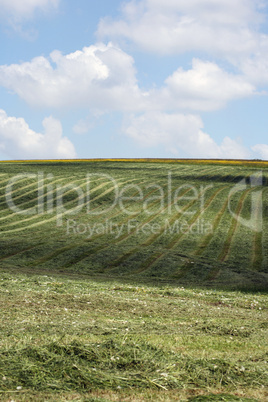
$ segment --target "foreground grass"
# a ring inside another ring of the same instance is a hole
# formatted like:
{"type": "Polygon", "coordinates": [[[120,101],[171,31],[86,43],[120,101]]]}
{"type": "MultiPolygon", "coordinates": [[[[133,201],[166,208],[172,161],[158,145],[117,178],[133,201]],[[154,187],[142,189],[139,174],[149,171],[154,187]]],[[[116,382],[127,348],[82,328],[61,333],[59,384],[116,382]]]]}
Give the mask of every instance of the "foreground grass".
{"type": "Polygon", "coordinates": [[[54,401],[67,400],[86,401],[149,400],[166,401],[171,400],[264,401],[267,396],[267,362],[268,358],[267,337],[267,296],[263,293],[228,292],[208,289],[190,289],[161,284],[151,285],[101,280],[78,276],[41,272],[35,274],[1,269],[0,274],[0,303],[1,315],[0,332],[0,400],[29,401],[54,401]]]}

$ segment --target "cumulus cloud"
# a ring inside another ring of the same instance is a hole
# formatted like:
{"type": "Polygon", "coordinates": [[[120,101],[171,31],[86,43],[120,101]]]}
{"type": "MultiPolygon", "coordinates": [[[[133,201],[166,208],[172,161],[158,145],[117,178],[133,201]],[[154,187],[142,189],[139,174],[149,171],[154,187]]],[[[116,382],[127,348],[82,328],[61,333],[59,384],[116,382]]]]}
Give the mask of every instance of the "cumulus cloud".
{"type": "Polygon", "coordinates": [[[255,93],[255,87],[246,80],[245,76],[226,72],[215,63],[194,59],[191,69],[187,70],[180,68],[167,78],[163,88],[153,89],[145,92],[138,86],[133,58],[119,48],[110,43],[106,45],[102,44],[86,47],[81,51],[63,55],[58,51],[52,52],[49,58],[37,57],[28,62],[6,66],[0,66],[0,84],[16,93],[30,105],[50,108],[81,107],[98,110],[102,112],[114,110],[127,111],[140,111],[158,109],[171,109],[175,110],[184,109],[207,111],[221,108],[230,100],[251,96],[255,93]]]}
{"type": "Polygon", "coordinates": [[[254,146],[253,145],[252,149],[257,155],[261,157],[261,159],[266,160],[268,160],[268,145],[266,144],[258,144],[254,146]]]}
{"type": "Polygon", "coordinates": [[[107,38],[123,42],[128,41],[135,44],[141,50],[162,55],[176,55],[196,53],[202,54],[206,60],[210,57],[222,59],[242,72],[253,85],[268,84],[268,39],[267,30],[262,30],[267,17],[263,11],[266,3],[262,0],[168,0],[132,0],[123,4],[121,18],[115,19],[107,17],[100,20],[97,32],[99,39],[107,38]]]}
{"type": "Polygon", "coordinates": [[[174,114],[154,112],[148,112],[141,115],[133,115],[125,121],[123,131],[126,135],[139,143],[143,147],[150,147],[163,146],[165,150],[173,153],[179,155],[183,152],[191,157],[224,158],[239,158],[243,159],[249,157],[249,151],[237,142],[228,137],[224,138],[223,142],[219,145],[206,133],[203,130],[203,123],[199,116],[175,113],[174,114]]]}
{"type": "Polygon", "coordinates": [[[52,117],[48,117],[43,120],[44,134],[38,133],[30,129],[30,128],[23,118],[9,117],[4,110],[0,110],[0,150],[10,157],[15,158],[32,158],[36,159],[43,158],[74,158],[76,154],[74,147],[70,140],[62,136],[62,127],[60,122],[52,117]]]}
{"type": "Polygon", "coordinates": [[[268,36],[263,34],[256,51],[256,53],[250,57],[248,57],[241,61],[237,63],[237,65],[250,82],[251,82],[255,85],[268,85],[268,36]]]}
{"type": "MultiPolygon", "coordinates": [[[[255,95],[259,84],[268,83],[268,36],[259,32],[262,20],[258,10],[261,0],[174,0],[133,0],[122,5],[122,16],[120,20],[104,19],[100,22],[98,33],[100,37],[127,38],[144,50],[161,54],[178,54],[198,52],[198,58],[193,59],[190,69],[178,68],[160,86],[145,91],[139,86],[133,57],[111,42],[107,44],[99,43],[65,55],[58,51],[52,52],[49,57],[39,56],[30,61],[17,64],[0,66],[0,85],[15,93],[31,106],[45,108],[82,108],[90,117],[78,121],[73,127],[73,132],[79,134],[87,133],[96,123],[94,113],[103,114],[112,111],[119,111],[129,115],[124,126],[124,133],[144,146],[161,146],[178,155],[182,152],[193,157],[230,158],[250,158],[250,153],[238,142],[226,137],[221,144],[217,144],[204,130],[201,118],[190,113],[216,110],[222,108],[230,101],[255,95]],[[227,64],[219,61],[217,57],[228,60],[227,64]],[[230,69],[230,62],[236,67],[230,69]],[[213,61],[208,60],[213,54],[213,61]]],[[[27,0],[29,15],[37,8],[31,8],[30,3],[36,7],[56,6],[59,1],[47,0],[33,1],[27,0]]],[[[51,142],[44,120],[46,143],[51,142]]],[[[61,145],[63,139],[56,136],[56,130],[53,135],[61,145]]],[[[10,2],[19,9],[21,2],[10,2]]],[[[2,148],[8,144],[7,140],[0,144],[2,148]]],[[[35,139],[42,134],[35,133],[35,139]]]]}
{"type": "Polygon", "coordinates": [[[143,95],[139,89],[136,78],[136,72],[133,58],[119,48],[110,43],[108,45],[100,44],[83,48],[83,50],[65,55],[58,51],[52,52],[49,58],[37,57],[29,62],[7,66],[0,66],[0,84],[16,93],[30,105],[45,107],[84,107],[105,110],[127,110],[143,106],[143,95]]]}
{"type": "Polygon", "coordinates": [[[256,31],[263,18],[258,9],[262,4],[261,0],[186,0],[145,0],[137,1],[133,0],[124,4],[122,8],[122,18],[116,20],[109,18],[105,18],[100,21],[97,34],[102,38],[106,37],[120,39],[125,38],[133,42],[140,48],[147,51],[163,54],[180,54],[185,52],[200,51],[221,56],[223,54],[229,57],[236,57],[254,52],[260,37],[256,31]]]}
{"type": "Polygon", "coordinates": [[[215,63],[194,59],[192,65],[192,69],[186,71],[180,68],[174,72],[171,76],[166,79],[166,86],[161,92],[160,97],[170,106],[168,107],[205,111],[218,109],[224,106],[228,101],[253,95],[255,93],[255,89],[253,85],[246,81],[245,77],[229,73],[223,70],[215,63]]]}
{"type": "Polygon", "coordinates": [[[244,158],[250,155],[241,145],[227,137],[220,145],[216,144],[211,137],[202,130],[203,124],[200,117],[189,114],[182,114],[191,111],[210,111],[223,107],[228,101],[253,95],[255,91],[254,85],[248,83],[243,75],[226,72],[215,63],[194,59],[190,70],[180,68],[167,78],[162,88],[155,88],[145,92],[138,86],[133,58],[119,48],[110,43],[108,45],[100,44],[84,48],[80,51],[64,55],[58,51],[52,52],[49,58],[38,57],[28,62],[6,66],[0,66],[0,84],[16,93],[30,105],[51,108],[82,107],[91,112],[90,117],[81,120],[73,126],[73,131],[78,134],[84,134],[94,127],[96,121],[96,117],[104,113],[117,110],[128,114],[135,113],[129,119],[129,123],[123,132],[144,146],[163,145],[166,149],[179,154],[181,151],[194,157],[205,157],[219,158],[223,157],[244,158]]]}
{"type": "Polygon", "coordinates": [[[0,0],[1,15],[2,19],[4,18],[9,20],[9,22],[20,22],[26,19],[31,19],[36,11],[46,12],[52,9],[56,9],[58,6],[60,0],[4,0],[0,0]]]}

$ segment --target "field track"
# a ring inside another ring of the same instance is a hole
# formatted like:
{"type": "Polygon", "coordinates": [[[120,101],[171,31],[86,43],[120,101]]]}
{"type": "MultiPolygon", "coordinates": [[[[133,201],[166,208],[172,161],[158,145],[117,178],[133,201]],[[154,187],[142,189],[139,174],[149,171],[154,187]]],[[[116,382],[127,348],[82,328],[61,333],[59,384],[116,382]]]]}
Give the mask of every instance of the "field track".
{"type": "Polygon", "coordinates": [[[268,287],[267,247],[268,231],[268,161],[175,160],[99,160],[51,161],[9,161],[0,163],[0,229],[1,235],[0,266],[4,268],[16,267],[81,273],[96,276],[123,277],[138,280],[153,280],[174,281],[185,284],[190,283],[238,288],[264,289],[268,287]],[[252,208],[252,195],[257,191],[262,191],[262,209],[263,232],[256,232],[240,223],[239,218],[250,219],[252,208]],[[250,178],[262,174],[262,185],[257,188],[250,186],[250,178]],[[114,182],[125,197],[121,204],[115,196],[114,182]],[[248,185],[232,194],[232,189],[244,180],[248,185]],[[9,198],[18,209],[29,213],[19,213],[7,204],[9,198]],[[42,174],[42,192],[37,185],[35,178],[42,174]],[[10,180],[18,175],[14,185],[9,186],[10,180]],[[89,192],[87,175],[90,175],[90,197],[89,192]],[[235,216],[230,214],[230,207],[235,216]]]}

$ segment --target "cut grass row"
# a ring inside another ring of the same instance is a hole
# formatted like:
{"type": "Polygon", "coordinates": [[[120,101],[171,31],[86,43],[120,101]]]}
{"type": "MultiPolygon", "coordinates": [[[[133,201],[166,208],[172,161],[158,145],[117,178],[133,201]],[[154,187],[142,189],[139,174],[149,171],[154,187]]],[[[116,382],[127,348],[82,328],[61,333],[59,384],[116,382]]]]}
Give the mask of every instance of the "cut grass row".
{"type": "MultiPolygon", "coordinates": [[[[154,263],[162,258],[169,253],[169,250],[173,248],[180,240],[183,236],[187,234],[187,230],[185,233],[176,234],[167,244],[164,251],[158,252],[152,255],[143,263],[141,265],[134,273],[139,273],[143,272],[151,267],[154,263]]],[[[153,235],[142,244],[145,246],[147,246],[151,244],[160,236],[164,233],[166,229],[166,224],[161,229],[161,231],[157,234],[153,235]]],[[[202,213],[207,208],[222,189],[215,192],[207,202],[202,213]]],[[[193,225],[198,218],[200,218],[200,212],[199,210],[189,222],[190,225],[193,225]]],[[[179,215],[175,215],[169,223],[172,225],[179,218],[181,218],[181,212],[179,215]]],[[[194,205],[194,201],[192,201],[182,209],[182,213],[186,211],[189,208],[194,205]]],[[[128,257],[131,255],[129,253],[128,257]]],[[[190,226],[189,226],[189,230],[190,230],[190,226]]]]}
{"type": "Polygon", "coordinates": [[[76,396],[82,401],[102,395],[109,400],[174,400],[187,401],[194,397],[206,396],[207,400],[220,400],[218,395],[225,394],[228,401],[235,399],[261,401],[267,397],[267,362],[268,352],[265,340],[267,332],[267,297],[262,293],[257,294],[184,288],[173,285],[152,285],[119,281],[89,280],[80,276],[49,273],[32,274],[29,270],[25,275],[17,270],[7,271],[0,270],[0,304],[2,317],[0,347],[0,399],[7,402],[11,397],[17,401],[70,400],[76,396]]]}

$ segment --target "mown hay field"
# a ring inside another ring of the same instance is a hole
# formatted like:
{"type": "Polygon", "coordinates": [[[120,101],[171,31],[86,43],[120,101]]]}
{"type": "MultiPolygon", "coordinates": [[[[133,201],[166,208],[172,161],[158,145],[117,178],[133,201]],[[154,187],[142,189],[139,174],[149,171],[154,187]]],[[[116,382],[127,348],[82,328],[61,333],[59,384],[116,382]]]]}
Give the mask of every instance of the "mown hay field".
{"type": "Polygon", "coordinates": [[[268,166],[265,162],[207,161],[96,160],[89,161],[48,161],[6,162],[0,164],[0,299],[1,303],[0,380],[0,400],[200,400],[237,400],[265,400],[267,387],[267,303],[268,269],[268,166]]]}
{"type": "Polygon", "coordinates": [[[10,163],[1,166],[1,217],[1,266],[56,270],[60,272],[78,272],[93,275],[115,276],[143,279],[159,278],[184,284],[188,283],[224,286],[235,288],[259,289],[267,287],[268,261],[268,190],[267,186],[268,168],[241,166],[204,165],[173,163],[104,162],[79,162],[10,163]],[[241,223],[239,218],[247,221],[251,220],[252,198],[256,192],[262,192],[262,229],[257,231],[241,223]],[[231,193],[241,180],[262,175],[262,186],[248,186],[231,193]],[[10,193],[12,206],[7,206],[10,193]]]}

